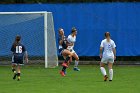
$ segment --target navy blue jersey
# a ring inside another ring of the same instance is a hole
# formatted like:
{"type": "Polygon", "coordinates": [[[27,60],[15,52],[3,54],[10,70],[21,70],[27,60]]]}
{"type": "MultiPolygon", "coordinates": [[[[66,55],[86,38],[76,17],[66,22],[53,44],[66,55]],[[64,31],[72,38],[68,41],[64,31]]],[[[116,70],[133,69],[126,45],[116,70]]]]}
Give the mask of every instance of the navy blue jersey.
{"type": "Polygon", "coordinates": [[[23,59],[24,53],[26,50],[23,44],[19,43],[15,45],[14,44],[12,45],[11,50],[13,53],[14,57],[19,59],[23,59]]]}
{"type": "Polygon", "coordinates": [[[66,49],[67,47],[67,40],[64,36],[64,40],[63,37],[59,35],[58,42],[61,40],[63,41],[61,47],[62,45],[62,48],[66,49]]]}

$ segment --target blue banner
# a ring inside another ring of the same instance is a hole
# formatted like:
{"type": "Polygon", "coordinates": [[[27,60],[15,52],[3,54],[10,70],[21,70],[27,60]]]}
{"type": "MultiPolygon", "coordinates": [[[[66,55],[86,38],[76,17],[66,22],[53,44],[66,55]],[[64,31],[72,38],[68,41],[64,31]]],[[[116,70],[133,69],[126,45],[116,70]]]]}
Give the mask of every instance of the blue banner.
{"type": "MultiPolygon", "coordinates": [[[[67,35],[69,35],[73,26],[77,28],[78,32],[77,39],[75,46],[75,50],[79,56],[98,56],[99,54],[100,41],[104,39],[104,33],[108,30],[111,34],[111,38],[115,41],[117,48],[117,56],[140,56],[140,27],[140,3],[84,3],[82,4],[16,4],[4,5],[0,5],[0,11],[3,12],[10,12],[37,11],[44,11],[53,12],[55,30],[56,32],[56,40],[58,37],[58,28],[62,27],[63,28],[64,28],[66,36],[67,35]]],[[[1,43],[0,46],[2,46],[1,43]]]]}

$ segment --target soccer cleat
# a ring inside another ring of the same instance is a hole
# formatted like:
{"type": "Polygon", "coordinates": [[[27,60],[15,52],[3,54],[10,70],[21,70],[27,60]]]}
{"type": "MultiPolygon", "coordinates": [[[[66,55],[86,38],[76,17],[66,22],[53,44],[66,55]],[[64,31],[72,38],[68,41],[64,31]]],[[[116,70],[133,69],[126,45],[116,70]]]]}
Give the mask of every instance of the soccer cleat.
{"type": "Polygon", "coordinates": [[[67,67],[68,67],[67,63],[64,62],[62,65],[62,66],[67,67]]]}
{"type": "Polygon", "coordinates": [[[81,70],[77,67],[74,67],[73,70],[75,71],[79,71],[81,70]]]}
{"type": "Polygon", "coordinates": [[[60,71],[61,76],[65,76],[65,75],[64,71],[60,71]]]}
{"type": "Polygon", "coordinates": [[[106,74],[104,77],[104,81],[107,81],[108,77],[106,74]]]}
{"type": "Polygon", "coordinates": [[[14,74],[13,79],[15,80],[17,75],[18,74],[14,74]]]}
{"type": "Polygon", "coordinates": [[[113,80],[108,80],[111,81],[113,80]]]}
{"type": "Polygon", "coordinates": [[[67,73],[65,69],[64,73],[66,76],[67,73]]]}

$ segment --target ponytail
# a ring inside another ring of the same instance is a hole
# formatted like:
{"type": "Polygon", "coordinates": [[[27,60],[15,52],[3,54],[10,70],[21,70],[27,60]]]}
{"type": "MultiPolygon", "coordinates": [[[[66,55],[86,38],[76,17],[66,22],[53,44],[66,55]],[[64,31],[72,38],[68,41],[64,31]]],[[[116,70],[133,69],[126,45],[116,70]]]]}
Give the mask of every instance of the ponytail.
{"type": "Polygon", "coordinates": [[[17,35],[13,44],[15,48],[18,44],[19,44],[21,37],[18,35],[17,35]]]}

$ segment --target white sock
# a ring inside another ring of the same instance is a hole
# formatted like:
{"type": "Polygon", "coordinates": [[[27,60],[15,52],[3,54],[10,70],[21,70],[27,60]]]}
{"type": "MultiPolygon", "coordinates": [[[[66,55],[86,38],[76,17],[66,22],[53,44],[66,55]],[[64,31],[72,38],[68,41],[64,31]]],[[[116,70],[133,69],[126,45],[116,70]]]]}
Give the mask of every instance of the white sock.
{"type": "Polygon", "coordinates": [[[113,69],[109,69],[109,79],[112,80],[113,78],[113,69]]]}
{"type": "Polygon", "coordinates": [[[100,67],[101,73],[105,76],[106,74],[107,76],[106,71],[104,67],[100,67]]]}
{"type": "Polygon", "coordinates": [[[80,62],[75,60],[75,64],[74,67],[78,67],[78,63],[80,62]]]}

